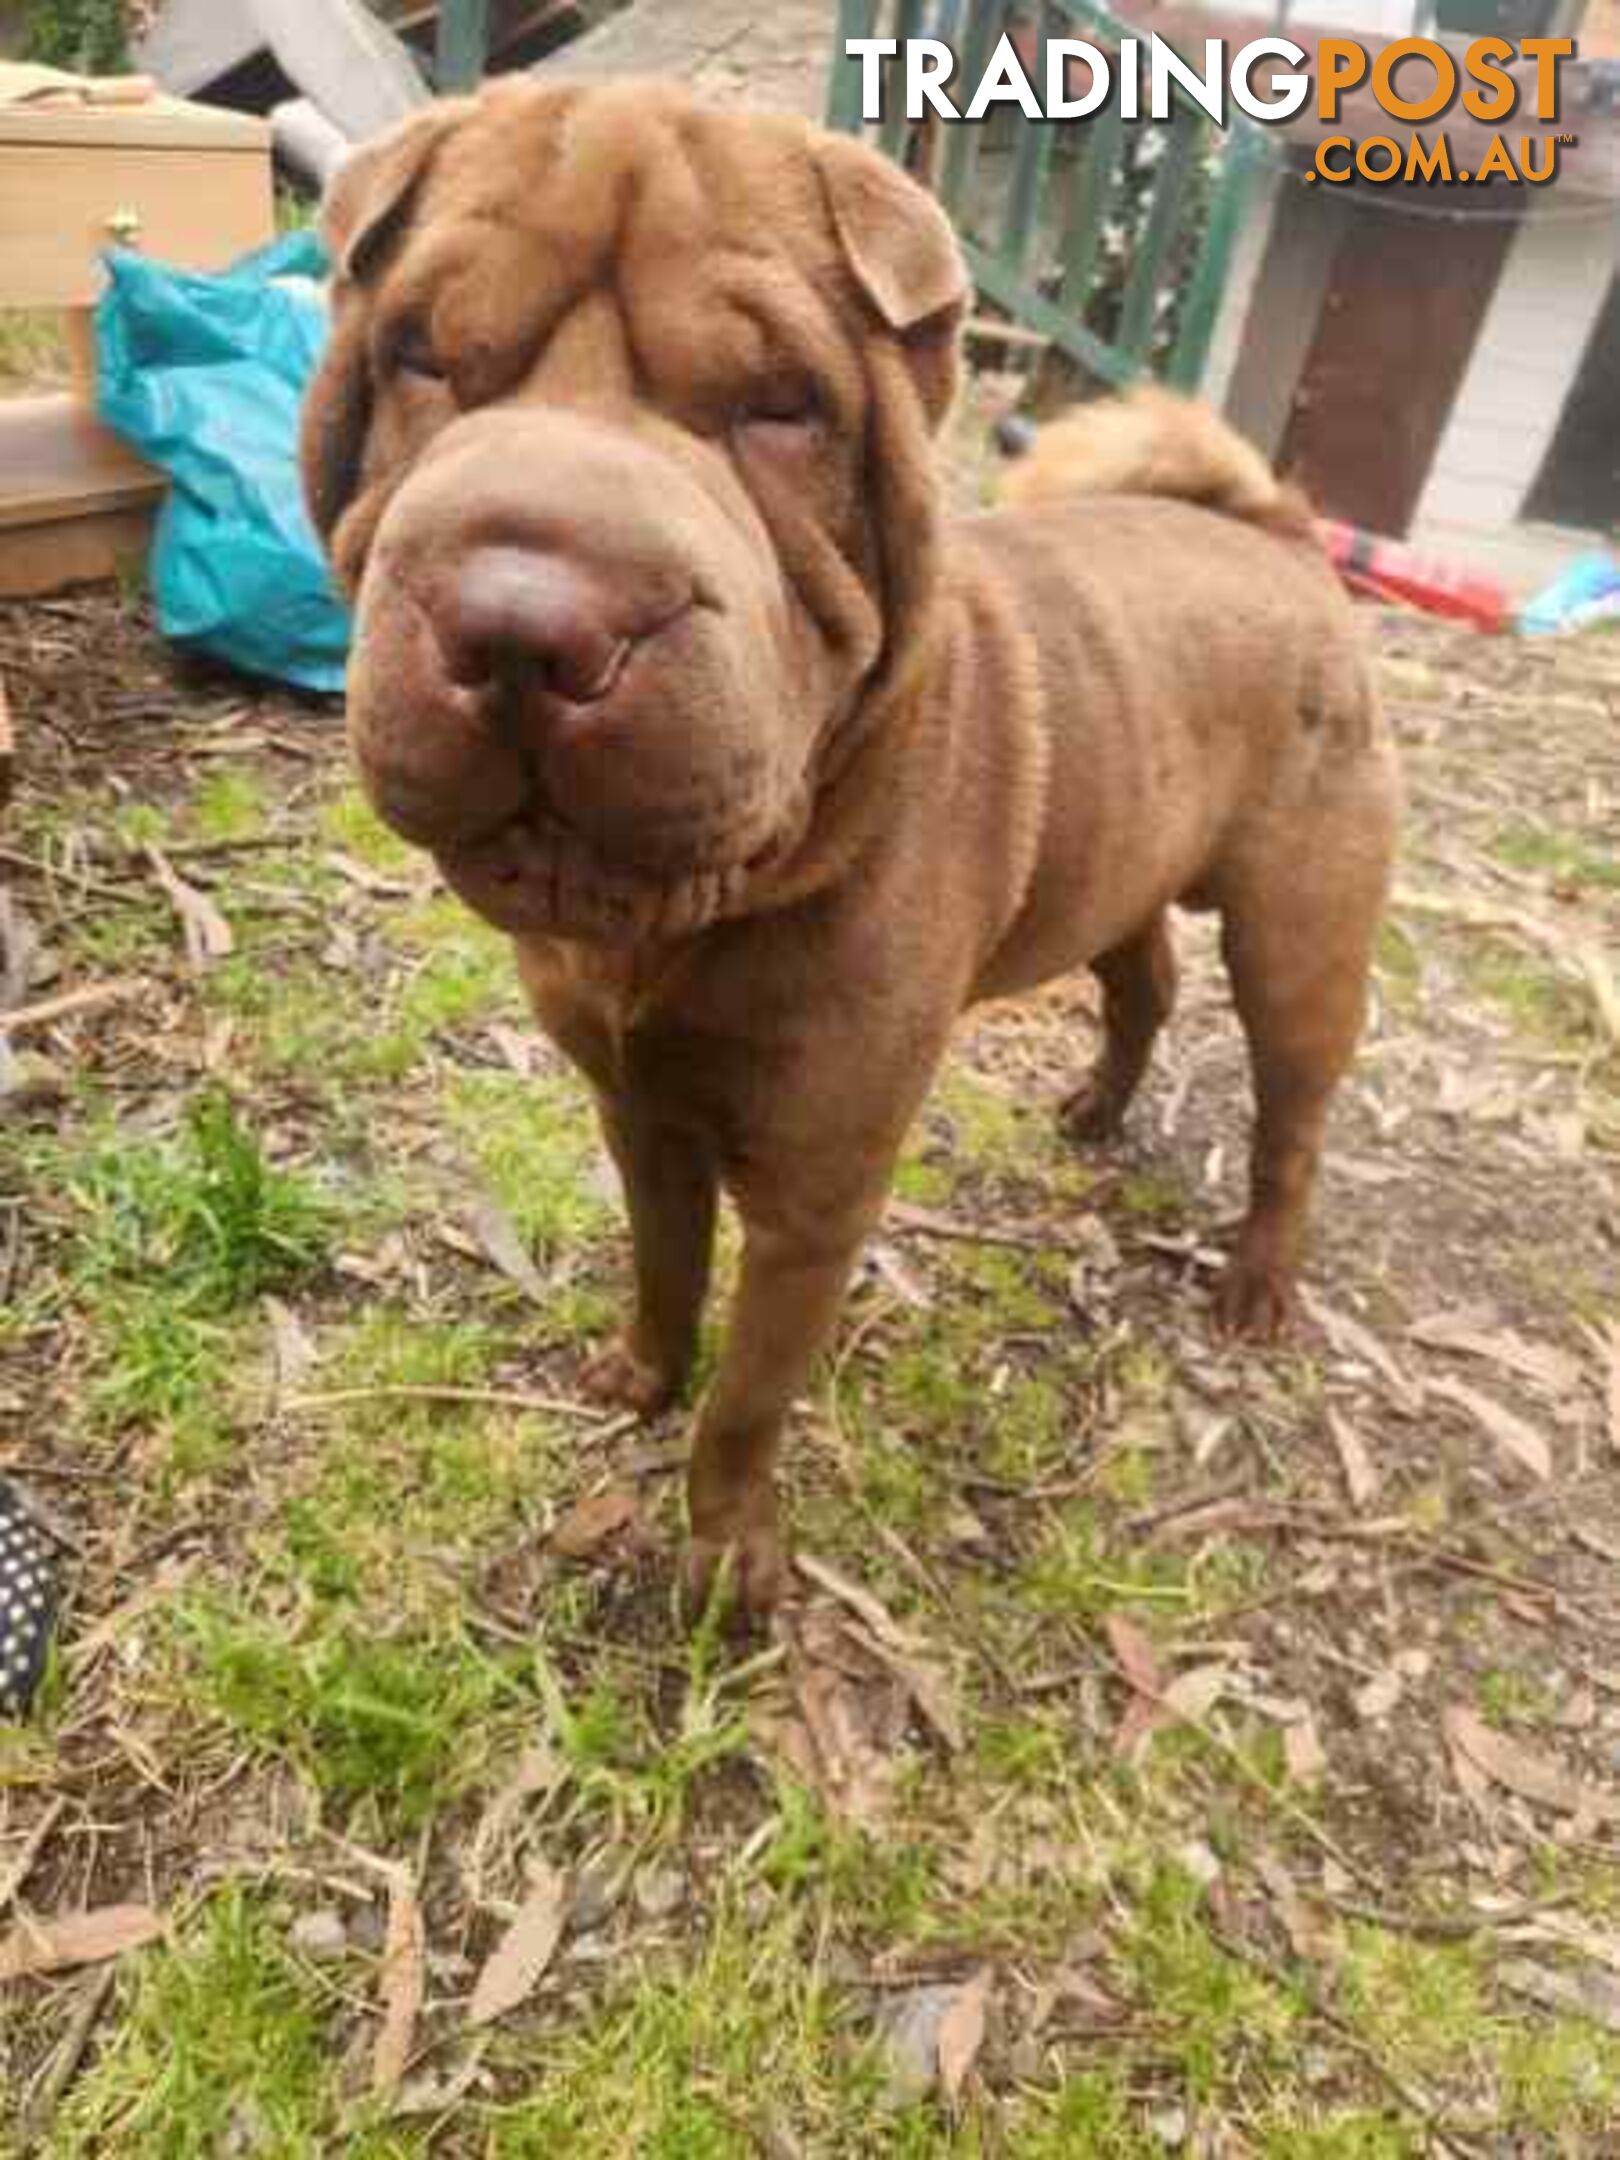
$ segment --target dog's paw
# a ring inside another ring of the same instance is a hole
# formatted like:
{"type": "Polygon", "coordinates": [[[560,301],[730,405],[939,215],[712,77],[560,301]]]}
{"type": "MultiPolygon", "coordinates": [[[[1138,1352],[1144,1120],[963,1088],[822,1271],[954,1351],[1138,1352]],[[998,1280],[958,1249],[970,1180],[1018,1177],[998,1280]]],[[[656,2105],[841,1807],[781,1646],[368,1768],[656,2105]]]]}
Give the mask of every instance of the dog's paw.
{"type": "Polygon", "coordinates": [[[1118,1138],[1123,1128],[1126,1106],[1100,1067],[1086,1076],[1059,1105],[1058,1116],[1060,1129],[1071,1143],[1083,1146],[1105,1144],[1118,1138]]]}
{"type": "Polygon", "coordinates": [[[1240,1251],[1232,1258],[1215,1292],[1215,1312],[1218,1329],[1227,1336],[1259,1344],[1274,1343],[1285,1333],[1295,1310],[1296,1292],[1291,1272],[1268,1259],[1245,1255],[1240,1251]]]}
{"type": "Polygon", "coordinates": [[[718,1603],[721,1618],[730,1626],[762,1629],[782,1602],[788,1579],[788,1558],[778,1527],[773,1522],[742,1525],[730,1536],[691,1535],[685,1557],[682,1586],[683,1609],[690,1625],[697,1626],[718,1603]]]}
{"type": "Polygon", "coordinates": [[[672,1405],[680,1391],[680,1380],[642,1356],[627,1339],[621,1338],[605,1347],[588,1361],[579,1378],[580,1391],[590,1400],[608,1407],[632,1411],[649,1419],[672,1405]]]}

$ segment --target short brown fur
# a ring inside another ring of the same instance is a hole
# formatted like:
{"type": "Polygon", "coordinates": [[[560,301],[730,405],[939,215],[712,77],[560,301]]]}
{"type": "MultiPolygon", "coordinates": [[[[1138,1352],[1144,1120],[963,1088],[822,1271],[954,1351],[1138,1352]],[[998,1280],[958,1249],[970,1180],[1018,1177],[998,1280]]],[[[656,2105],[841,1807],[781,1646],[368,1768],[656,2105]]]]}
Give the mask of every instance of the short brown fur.
{"type": "Polygon", "coordinates": [[[745,1232],[741,1278],[718,1371],[698,1414],[689,1487],[694,1588],[729,1554],[743,1604],[766,1609],[784,1582],[774,1471],[785,1416],[834,1326],[850,1271],[882,1211],[898,1152],[963,1007],[1090,966],[1105,992],[1102,1054],[1064,1111],[1081,1140],[1116,1131],[1174,995],[1170,906],[1214,909],[1255,1074],[1252,1200],[1218,1302],[1228,1325],[1266,1335],[1287,1315],[1326,1112],[1357,1041],[1397,820],[1398,776],[1349,609],[1295,502],[1212,416],[1164,399],[1081,411],[1012,480],[1019,507],[947,522],[931,445],[954,394],[966,276],[938,207],[872,152],[799,124],[707,114],[670,90],[594,89],[501,88],[423,116],[344,175],[326,217],[341,266],[334,341],[305,420],[309,499],[358,606],[349,727],[361,773],[384,816],[436,855],[455,889],[510,934],[539,1020],[588,1078],[627,1190],[637,1273],[633,1318],[590,1375],[600,1393],[654,1412],[683,1388],[697,1341],[718,1193],[730,1193],[745,1232]]]}

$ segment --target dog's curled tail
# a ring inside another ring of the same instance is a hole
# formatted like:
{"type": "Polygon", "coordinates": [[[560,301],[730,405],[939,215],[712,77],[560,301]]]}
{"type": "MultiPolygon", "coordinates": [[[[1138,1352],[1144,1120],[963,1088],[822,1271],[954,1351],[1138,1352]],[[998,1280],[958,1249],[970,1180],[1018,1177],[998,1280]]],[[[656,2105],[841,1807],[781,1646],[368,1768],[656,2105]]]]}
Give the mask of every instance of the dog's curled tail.
{"type": "Polygon", "coordinates": [[[1085,403],[1040,428],[1028,453],[1008,467],[999,494],[1003,503],[1022,507],[1091,493],[1165,496],[1199,504],[1219,513],[1289,534],[1309,533],[1312,510],[1302,494],[1278,478],[1263,456],[1209,407],[1147,385],[1118,396],[1085,403]]]}

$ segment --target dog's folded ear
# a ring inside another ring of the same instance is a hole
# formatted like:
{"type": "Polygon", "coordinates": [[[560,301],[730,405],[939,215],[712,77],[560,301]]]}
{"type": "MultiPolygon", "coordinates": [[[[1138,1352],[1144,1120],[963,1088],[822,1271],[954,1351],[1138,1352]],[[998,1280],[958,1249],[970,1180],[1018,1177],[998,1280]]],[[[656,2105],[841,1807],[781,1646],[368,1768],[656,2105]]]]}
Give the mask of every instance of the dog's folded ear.
{"type": "Polygon", "coordinates": [[[461,118],[461,107],[441,103],[416,115],[375,142],[356,151],[344,162],[326,190],[320,214],[320,231],[341,278],[361,282],[408,219],[413,200],[441,141],[461,118]]]}
{"type": "Polygon", "coordinates": [[[867,298],[890,329],[904,336],[934,327],[954,330],[956,316],[966,304],[971,286],[952,226],[934,198],[883,155],[849,138],[826,134],[817,140],[817,165],[835,227],[851,269],[867,298]]]}
{"type": "MultiPolygon", "coordinates": [[[[333,336],[305,401],[301,426],[301,460],[306,499],[316,530],[331,546],[340,521],[360,488],[366,440],[373,413],[366,313],[359,291],[389,245],[406,227],[416,195],[443,140],[465,115],[466,104],[437,104],[352,156],[332,180],[321,208],[320,231],[337,269],[333,336]]],[[[350,550],[332,547],[340,583],[353,585],[350,550]]]]}

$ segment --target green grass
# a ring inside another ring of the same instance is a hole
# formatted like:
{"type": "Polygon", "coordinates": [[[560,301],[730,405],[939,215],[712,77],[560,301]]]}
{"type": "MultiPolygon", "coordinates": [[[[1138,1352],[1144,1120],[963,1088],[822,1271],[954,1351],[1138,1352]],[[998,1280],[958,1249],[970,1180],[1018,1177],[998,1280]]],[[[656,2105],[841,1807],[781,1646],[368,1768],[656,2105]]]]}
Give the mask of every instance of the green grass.
{"type": "Polygon", "coordinates": [[[793,1914],[780,1915],[762,1928],[737,1909],[723,1911],[693,1956],[663,1980],[613,1987],[592,2032],[547,2049],[544,2068],[531,2073],[532,2089],[490,2117],[488,2150],[495,2160],[548,2160],[559,2153],[621,2153],[662,2160],[752,2160],[773,2119],[814,2125],[818,2151],[926,2151],[922,2144],[889,2143],[877,2104],[877,2078],[856,2033],[846,2023],[837,1994],[817,1972],[810,1933],[793,1914]]]}
{"type": "Polygon", "coordinates": [[[501,1713],[516,1715],[528,1698],[520,1654],[491,1655],[452,1632],[380,1637],[368,1626],[339,1614],[301,1631],[285,1612],[260,1613],[223,1599],[207,1599],[182,1606],[173,1620],[178,1679],[245,1743],[289,1760],[343,1812],[363,1804],[368,1816],[397,1836],[476,1786],[501,1742],[501,1713]]]}
{"type": "Polygon", "coordinates": [[[324,1599],[347,1599],[384,1616],[410,1615],[421,1598],[431,1612],[454,1600],[454,1585],[434,1573],[429,1558],[469,1558],[485,1538],[536,1533],[547,1494],[558,1489],[568,1466],[563,1444],[546,1422],[483,1407],[412,1401],[387,1394],[390,1387],[475,1387],[490,1382],[501,1339],[488,1325],[417,1320],[394,1307],[382,1306],[361,1318],[330,1344],[321,1384],[337,1390],[384,1391],[343,1407],[333,1420],[331,1442],[315,1455],[287,1495],[268,1564],[324,1599]]]}
{"type": "Polygon", "coordinates": [[[225,767],[207,776],[188,803],[187,825],[197,840],[211,844],[236,842],[263,834],[269,817],[270,799],[264,786],[252,773],[236,767],[225,767]]]}
{"type": "Polygon", "coordinates": [[[1556,1050],[1581,1051],[1597,1040],[1595,1019],[1589,998],[1576,983],[1543,959],[1529,956],[1520,947],[1484,937],[1477,941],[1469,962],[1468,977],[1471,987],[1497,1007],[1523,1037],[1556,1050]]]}
{"type": "Polygon", "coordinates": [[[604,1235],[622,1220],[616,1186],[580,1083],[573,1079],[482,1072],[452,1074],[440,1097],[445,1130],[481,1187],[499,1202],[527,1241],[548,1256],[569,1252],[581,1243],[604,1235]]]}
{"type": "Polygon", "coordinates": [[[1518,824],[1505,827],[1497,836],[1492,850],[1498,859],[1514,868],[1545,873],[1555,884],[1576,889],[1587,887],[1609,892],[1620,891],[1620,853],[1579,836],[1542,827],[1518,824]]]}
{"type": "MultiPolygon", "coordinates": [[[[1074,1310],[1071,1252],[895,1236],[927,1303],[861,1288],[830,1373],[797,1412],[784,1470],[796,1532],[922,1639],[960,1714],[961,1747],[942,1742],[809,1592],[790,1633],[744,1645],[676,1621],[680,1423],[642,1434],[490,1400],[421,1400],[400,1389],[566,1395],[628,1276],[623,1214],[583,1084],[507,1071],[493,1028],[527,1025],[508,945],[449,901],[352,788],[274,763],[161,758],[117,790],[22,798],[19,847],[62,862],[80,834],[126,900],[66,905],[24,883],[68,982],[139,971],[162,985],[163,1033],[123,1014],[45,1046],[71,1068],[65,1104],[0,1127],[0,1198],[20,1208],[20,1261],[0,1323],[0,1398],[76,1534],[75,1607],[37,1722],[0,1733],[0,1780],[22,1823],[51,1790],[85,1795],[83,1834],[57,1831],[24,1895],[36,1908],[151,1894],[170,1921],[166,1942],[125,1960],[44,2149],[50,2155],[617,2155],[686,2160],[767,2153],[1148,2160],[1186,2133],[1269,2160],[1419,2160],[1425,2134],[1377,2068],[1525,2152],[1599,2154],[1620,2115],[1617,2043],[1504,1990],[1496,1935],[1460,1945],[1338,1920],[1324,1903],[1316,1828],[1381,1872],[1381,1907],[1468,1912],[1482,1885],[1440,1830],[1408,1849],[1349,1714],[1311,1579],[1332,1565],[1346,1594],[1367,1554],[1282,1533],[1141,1531],[1137,1513],[1248,1477],[1255,1498],[1343,1509],[1321,1415],[1327,1389],[1370,1425],[1379,1413],[1316,1344],[1241,1360],[1213,1343],[1141,1254],[1096,1312],[1074,1310]],[[482,2066],[448,2119],[379,2124],[365,2093],[381,1983],[376,1935],[359,1926],[333,1961],[301,1955],[295,1923],[318,1903],[364,1915],[365,1864],[341,1840],[418,1870],[430,1948],[418,2067],[435,2078],[482,2066]],[[989,1967],[994,1982],[982,2073],[959,2104],[888,2105],[878,2021],[908,1986],[989,1967]],[[529,2003],[469,2042],[465,1994],[537,1860],[617,1889],[607,1914],[568,1933],[529,2003]],[[890,1797],[876,1821],[853,1822],[760,1721],[809,1715],[806,1676],[850,1683],[890,1797]],[[1217,1658],[1244,1671],[1199,1728],[1163,1729],[1128,1763],[1114,1749],[1129,1697],[1101,1631],[1115,1613],[1146,1630],[1167,1675],[1217,1658]],[[141,842],[216,849],[199,871],[238,933],[235,958],[191,978],[172,909],[139,870],[141,842]],[[549,1531],[582,1492],[633,1477],[637,1525],[581,1561],[552,1550],[549,1531]],[[485,1195],[508,1214],[547,1283],[539,1306],[468,1246],[472,1207],[485,1195]],[[1283,1856],[1331,1937],[1320,1964],[1292,1958],[1255,1860],[1283,1856]],[[1331,1765],[1314,1791],[1288,1783],[1273,1697],[1310,1699],[1331,1765]],[[269,1293],[292,1308],[318,1363],[272,1389],[269,1293]],[[480,1840],[519,1763],[540,1749],[554,1777],[480,1840]],[[1219,1460],[1193,1464],[1190,1425],[1235,1420],[1219,1460]],[[642,1903],[649,1869],[679,1883],[673,1911],[642,1903]],[[1093,2025],[1073,1975],[1116,2005],[1093,2025]]],[[[1145,1226],[1209,1220],[1193,1139],[1105,1165],[1067,1146],[1051,1113],[1057,1061],[1028,1092],[970,1046],[945,1075],[909,1149],[902,1194],[957,1220],[1038,1233],[1095,1203],[1124,1246],[1145,1226]]],[[[1580,991],[1524,953],[1416,926],[1381,949],[1386,1023],[1399,1038],[1452,958],[1534,1041],[1589,1052],[1580,991]]],[[[1554,1703],[1499,1632],[1495,1588],[1447,1575],[1435,1684],[1531,1739],[1554,1703]]],[[[1378,1454],[1401,1464],[1400,1514],[1447,1544],[1472,1541],[1478,1482],[1436,1460],[1424,1428],[1377,1424],[1378,1454]]],[[[1612,1928],[1620,1892],[1603,1858],[1531,1841],[1514,1886],[1612,1928]]],[[[0,2075],[34,2081],[80,1996],[71,1976],[7,2000],[0,2075]]],[[[1596,894],[1603,863],[1509,835],[1517,860],[1596,894]]],[[[1395,1277],[1371,1309],[1324,1265],[1324,1294],[1394,1332],[1407,1308],[1395,1277]]],[[[1447,1769],[1414,1697],[1391,1728],[1430,1747],[1422,1798],[1447,1769]]],[[[1394,1577],[1407,1620],[1427,1631],[1438,1575],[1394,1577]]],[[[1548,1309],[1602,1317],[1567,1262],[1548,1309]]],[[[1575,1654],[1550,1613],[1537,1639],[1551,1668],[1575,1654]]]]}
{"type": "Polygon", "coordinates": [[[1201,1914],[1202,1890],[1175,1866],[1155,1867],[1136,1908],[1125,1955],[1141,1996],[1164,2024],[1188,2098],[1203,2104],[1239,2087],[1263,2088],[1291,2081],[1292,2059],[1302,2019],[1303,1999],[1297,1992],[1277,1986],[1225,1951],[1213,1937],[1201,1914]]]}
{"type": "Polygon", "coordinates": [[[238,1891],[225,1891],[204,1906],[171,1946],[139,1954],[122,1970],[113,2036],[73,2091],[48,2148],[58,2160],[117,2150],[135,2160],[212,2160],[248,2134],[254,2150],[288,2159],[317,2150],[335,2120],[337,2091],[326,2043],[327,2018],[319,1989],[289,1954],[262,1904],[238,1891]]]}
{"type": "Polygon", "coordinates": [[[1421,948],[1408,929],[1390,917],[1380,926],[1375,955],[1376,976],[1379,988],[1395,1009],[1405,1015],[1413,1015],[1419,1010],[1423,986],[1423,962],[1421,948]]]}
{"type": "Polygon", "coordinates": [[[326,1257],[331,1211],[305,1176],[270,1165],[260,1144],[224,1091],[213,1087],[191,1098],[180,1132],[170,1141],[132,1144],[110,1135],[70,1172],[70,1191],[79,1213],[77,1273],[86,1285],[110,1280],[135,1281],[149,1291],[158,1286],[193,1312],[225,1314],[312,1271],[326,1257]]]}
{"type": "Polygon", "coordinates": [[[391,832],[379,819],[358,788],[350,786],[337,792],[322,806],[317,821],[319,838],[324,845],[349,857],[384,875],[406,880],[422,871],[421,854],[391,832]]]}
{"type": "Polygon", "coordinates": [[[923,1116],[908,1142],[896,1176],[895,1191],[901,1199],[927,1208],[947,1208],[958,1191],[970,1185],[982,1210],[1039,1192],[1044,1203],[1069,1203],[1084,1197],[1095,1175],[1062,1137],[1050,1106],[1029,1107],[975,1072],[952,1066],[936,1081],[923,1116]]]}
{"type": "Polygon", "coordinates": [[[1498,2109],[1503,2125],[1527,2136],[1592,2133],[1609,2128],[1620,2115],[1620,2039],[1587,2024],[1526,2013],[1492,1988],[1489,1962],[1481,1944],[1433,1945],[1359,1926],[1351,1931],[1342,1976],[1344,2007],[1383,2058],[1405,2072],[1451,2088],[1463,2099],[1477,2105],[1483,2092],[1498,2109]]]}
{"type": "Polygon", "coordinates": [[[242,1368],[243,1332],[185,1307],[169,1296],[130,1289],[104,1319],[87,1405],[94,1425],[114,1434],[140,1427],[159,1436],[168,1467],[181,1478],[193,1478],[224,1467],[232,1450],[237,1391],[242,1368]]]}
{"type": "MultiPolygon", "coordinates": [[[[393,955],[385,974],[368,982],[359,1005],[322,959],[289,960],[283,951],[272,973],[265,968],[262,951],[285,943],[286,929],[272,908],[257,921],[244,909],[242,950],[210,973],[203,989],[213,1010],[234,1020],[241,1051],[257,1074],[312,1091],[335,1111],[354,1107],[355,1098],[394,1086],[430,1066],[435,1052],[457,1034],[501,1017],[518,1026],[526,1019],[507,941],[481,925],[454,901],[438,899],[413,905],[388,900],[378,916],[378,934],[393,955]]],[[[320,865],[306,865],[294,890],[330,904],[333,879],[320,865]]]]}
{"type": "Polygon", "coordinates": [[[339,1213],[330,1197],[306,1174],[271,1164],[258,1137],[225,1092],[210,1085],[193,1094],[176,1129],[166,1138],[132,1140],[99,1120],[71,1141],[18,1142],[15,1153],[22,1175],[42,1179],[54,1193],[63,1235],[52,1297],[88,1322],[87,1382],[76,1408],[87,1429],[105,1436],[144,1433],[168,1471],[186,1480],[220,1468],[230,1457],[241,1410],[255,1306],[264,1294],[317,1280],[330,1258],[339,1213]]]}

